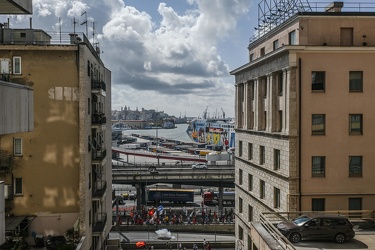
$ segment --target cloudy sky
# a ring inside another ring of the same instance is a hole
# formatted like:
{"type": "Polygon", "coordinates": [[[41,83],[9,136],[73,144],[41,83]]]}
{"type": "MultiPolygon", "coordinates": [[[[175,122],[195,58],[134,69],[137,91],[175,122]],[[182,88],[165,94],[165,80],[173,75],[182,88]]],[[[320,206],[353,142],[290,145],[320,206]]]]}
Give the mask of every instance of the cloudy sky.
{"type": "MultiPolygon", "coordinates": [[[[80,24],[88,20],[88,37],[92,39],[93,28],[95,23],[95,42],[99,42],[101,57],[105,64],[112,72],[112,110],[127,106],[133,110],[142,108],[163,111],[170,115],[183,116],[201,116],[207,105],[209,114],[213,115],[223,109],[228,117],[234,117],[234,77],[229,75],[230,71],[248,62],[247,48],[249,39],[253,34],[258,21],[258,4],[261,0],[96,0],[33,0],[33,27],[50,31],[59,31],[59,19],[62,32],[73,33],[73,18],[77,19],[76,32],[86,32],[86,26],[80,24]]],[[[10,16],[11,27],[28,27],[29,16],[10,16]]],[[[0,15],[0,22],[5,22],[7,17],[0,15]]]]}
{"type": "MultiPolygon", "coordinates": [[[[77,19],[76,32],[86,32],[86,25],[79,25],[88,18],[88,38],[92,39],[93,23],[95,23],[95,42],[99,42],[102,60],[112,73],[112,109],[120,110],[125,105],[133,110],[143,108],[164,111],[170,115],[183,116],[201,116],[206,106],[211,115],[223,109],[228,117],[234,117],[234,77],[229,75],[229,71],[247,62],[247,50],[248,40],[257,22],[257,7],[258,1],[248,0],[82,0],[33,0],[33,27],[50,31],[59,31],[59,17],[62,32],[73,32],[73,18],[77,19]],[[86,10],[86,16],[82,15],[86,10]]],[[[10,16],[10,25],[14,28],[28,28],[29,16],[10,16]]],[[[0,22],[6,22],[6,16],[0,16],[0,22]]]]}

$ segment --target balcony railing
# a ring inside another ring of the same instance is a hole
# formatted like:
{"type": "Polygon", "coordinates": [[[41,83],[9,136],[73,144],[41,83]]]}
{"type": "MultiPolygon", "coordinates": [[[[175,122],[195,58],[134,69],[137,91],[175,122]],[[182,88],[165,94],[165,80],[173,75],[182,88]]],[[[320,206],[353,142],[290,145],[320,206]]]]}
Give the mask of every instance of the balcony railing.
{"type": "Polygon", "coordinates": [[[106,91],[106,83],[104,81],[98,80],[92,80],[91,82],[92,90],[101,90],[106,91]]]}
{"type": "Polygon", "coordinates": [[[92,160],[97,161],[103,160],[106,156],[106,149],[105,148],[101,149],[93,150],[92,155],[92,160]]]}
{"type": "Polygon", "coordinates": [[[9,155],[2,151],[0,157],[0,173],[10,173],[13,165],[13,157],[9,155]]]}
{"type": "Polygon", "coordinates": [[[107,220],[107,214],[105,213],[95,213],[94,217],[93,226],[93,232],[102,232],[104,230],[107,220]]]}
{"type": "Polygon", "coordinates": [[[104,113],[94,113],[92,116],[92,124],[99,124],[101,125],[106,123],[107,121],[104,113]]]}
{"type": "Polygon", "coordinates": [[[94,185],[92,189],[92,194],[93,198],[99,198],[103,196],[106,190],[107,186],[107,182],[102,180],[98,180],[94,182],[94,185]]]}

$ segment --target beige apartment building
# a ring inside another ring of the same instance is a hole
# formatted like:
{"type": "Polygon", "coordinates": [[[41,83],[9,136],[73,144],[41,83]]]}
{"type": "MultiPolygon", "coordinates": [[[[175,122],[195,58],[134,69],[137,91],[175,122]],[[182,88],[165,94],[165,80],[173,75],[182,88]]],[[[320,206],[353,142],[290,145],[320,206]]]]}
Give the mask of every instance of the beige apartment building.
{"type": "Polygon", "coordinates": [[[375,7],[370,11],[362,6],[343,6],[343,2],[336,2],[324,8],[300,8],[291,14],[292,9],[282,5],[283,1],[279,1],[278,5],[269,8],[267,13],[260,17],[257,36],[252,39],[248,47],[250,62],[230,72],[235,76],[236,98],[236,159],[235,163],[236,175],[236,233],[237,245],[241,245],[244,249],[252,249],[250,221],[259,221],[260,212],[310,211],[367,210],[375,209],[375,149],[373,145],[375,141],[375,35],[375,7]]]}
{"type": "MultiPolygon", "coordinates": [[[[5,218],[11,222],[12,228],[5,228],[7,235],[15,235],[32,236],[36,234],[58,236],[65,235],[67,230],[73,230],[75,237],[79,242],[78,249],[105,249],[112,224],[111,167],[111,128],[110,120],[111,110],[111,73],[105,66],[100,57],[98,48],[94,48],[83,34],[63,34],[63,44],[57,44],[50,35],[41,30],[31,29],[11,29],[8,24],[1,24],[0,29],[0,77],[2,82],[20,86],[25,86],[33,92],[32,114],[34,120],[24,119],[24,123],[31,129],[11,129],[12,125],[7,119],[1,119],[0,124],[8,128],[7,132],[0,135],[0,147],[2,155],[0,178],[5,183],[5,218]]],[[[14,106],[10,105],[5,110],[17,117],[26,114],[17,112],[19,108],[17,102],[14,106]]],[[[26,101],[18,103],[25,105],[26,101]]]]}

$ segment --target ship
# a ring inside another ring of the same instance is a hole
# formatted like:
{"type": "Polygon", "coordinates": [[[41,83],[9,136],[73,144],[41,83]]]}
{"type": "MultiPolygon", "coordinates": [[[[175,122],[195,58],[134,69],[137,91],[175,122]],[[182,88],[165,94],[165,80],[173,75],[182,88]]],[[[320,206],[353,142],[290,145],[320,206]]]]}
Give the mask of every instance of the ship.
{"type": "Polygon", "coordinates": [[[227,149],[235,147],[235,123],[233,119],[229,118],[225,118],[225,114],[222,109],[223,114],[221,118],[207,118],[207,107],[203,113],[203,118],[195,118],[190,121],[186,131],[188,135],[194,142],[206,144],[206,145],[215,149],[227,149]]]}
{"type": "Polygon", "coordinates": [[[113,124],[111,128],[112,128],[112,131],[116,131],[129,130],[131,129],[131,127],[122,122],[118,122],[118,123],[113,124]]]}

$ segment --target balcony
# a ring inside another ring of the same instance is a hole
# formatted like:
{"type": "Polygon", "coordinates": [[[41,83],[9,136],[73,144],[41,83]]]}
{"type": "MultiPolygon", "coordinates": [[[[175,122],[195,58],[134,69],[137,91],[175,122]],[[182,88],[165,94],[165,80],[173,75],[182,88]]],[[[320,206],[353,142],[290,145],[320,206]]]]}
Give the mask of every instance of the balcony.
{"type": "Polygon", "coordinates": [[[102,180],[96,180],[92,188],[92,195],[93,199],[100,199],[104,194],[106,190],[107,186],[107,182],[102,180]]]}
{"type": "Polygon", "coordinates": [[[4,173],[7,174],[11,173],[12,168],[13,164],[13,157],[9,155],[4,151],[1,151],[0,158],[0,173],[4,173]]]}
{"type": "Polygon", "coordinates": [[[93,233],[99,233],[103,232],[104,229],[107,221],[107,214],[105,213],[101,213],[97,212],[99,213],[95,213],[94,217],[93,226],[92,231],[93,229],[93,233]]]}
{"type": "Polygon", "coordinates": [[[95,125],[101,125],[106,124],[107,121],[104,113],[94,113],[92,116],[92,124],[95,125]]]}
{"type": "Polygon", "coordinates": [[[106,155],[106,149],[104,148],[98,148],[100,149],[93,150],[92,153],[92,160],[95,161],[101,161],[105,159],[106,155]]]}
{"type": "Polygon", "coordinates": [[[106,83],[104,81],[96,80],[92,80],[91,83],[91,89],[93,94],[97,94],[101,95],[105,97],[106,95],[106,83]]]}

